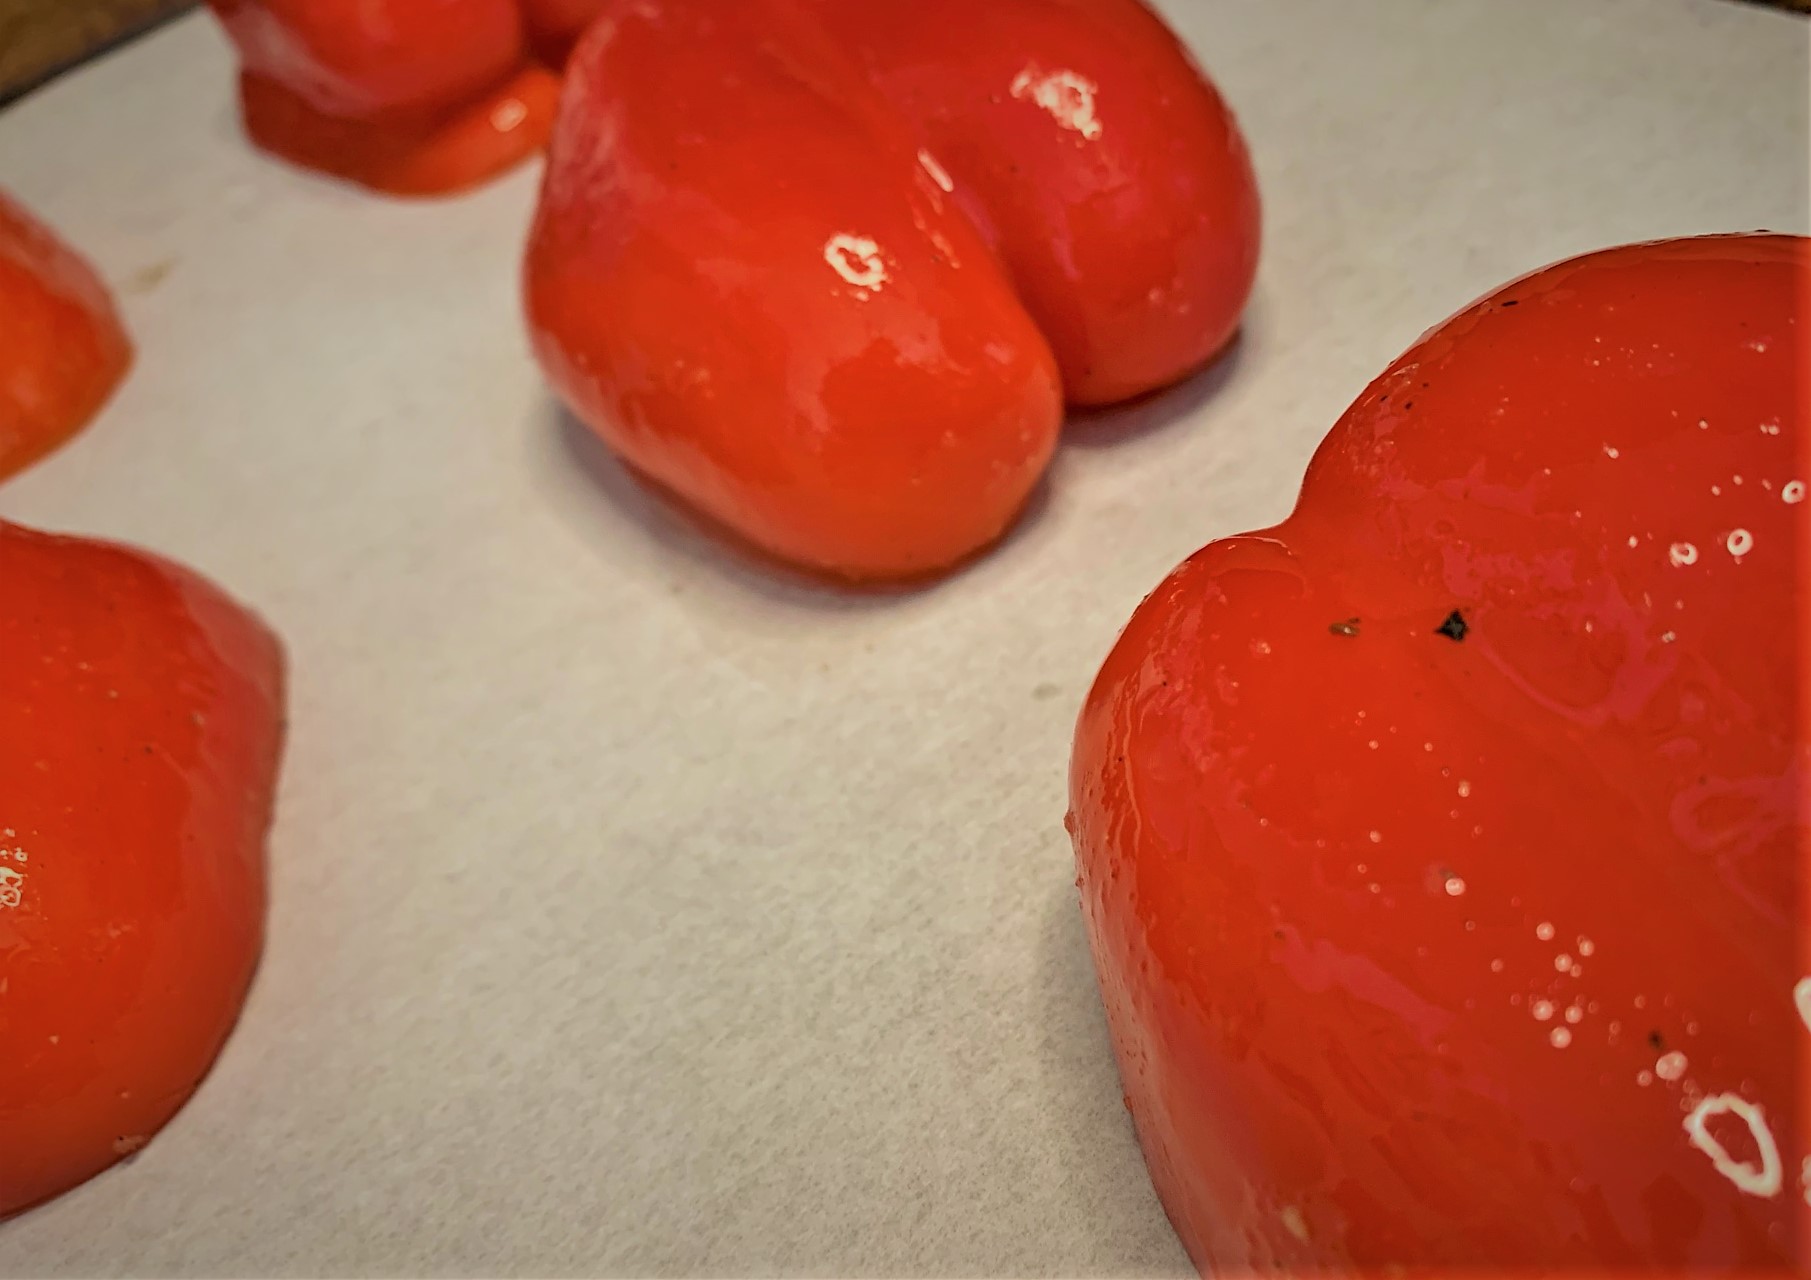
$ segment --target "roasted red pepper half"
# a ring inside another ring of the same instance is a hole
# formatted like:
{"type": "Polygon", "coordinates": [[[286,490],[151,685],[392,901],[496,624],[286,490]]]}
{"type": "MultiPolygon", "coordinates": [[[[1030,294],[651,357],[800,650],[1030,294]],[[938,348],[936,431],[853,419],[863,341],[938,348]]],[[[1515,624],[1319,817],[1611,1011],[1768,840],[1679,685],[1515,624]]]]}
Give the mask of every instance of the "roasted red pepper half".
{"type": "Polygon", "coordinates": [[[947,567],[1002,533],[1037,481],[1057,440],[1063,400],[1091,404],[1139,394],[1179,378],[1212,356],[1232,334],[1255,271],[1258,209],[1250,163],[1229,112],[1161,22],[1133,0],[1018,0],[982,7],[900,0],[841,5],[813,0],[607,2],[573,55],[526,262],[525,295],[535,349],[558,393],[629,463],[767,551],[816,569],[859,578],[907,577],[947,567]]]}
{"type": "Polygon", "coordinates": [[[1070,817],[1084,911],[1128,1104],[1158,1193],[1203,1272],[1550,1264],[1707,1266],[1801,1262],[1802,1075],[1811,993],[1798,952],[1807,747],[1796,725],[1805,645],[1796,599],[1807,526],[1804,420],[1811,347],[1811,241],[1741,235],[1622,247],[1557,265],[1504,287],[1425,336],[1359,396],[1314,455],[1296,511],[1278,527],[1209,544],[1140,604],[1089,694],[1075,734],[1070,817]]]}
{"type": "Polygon", "coordinates": [[[551,125],[559,85],[555,74],[531,60],[518,0],[209,0],[241,56],[241,104],[246,131],[259,146],[294,163],[395,195],[431,195],[457,191],[487,180],[541,149],[551,125]]]}
{"type": "Polygon", "coordinates": [[[282,734],[282,661],[278,642],[257,619],[191,571],[120,546],[35,533],[0,521],[0,1060],[7,1067],[0,1097],[0,1218],[62,1193],[145,1145],[194,1092],[235,1022],[260,953],[265,901],[264,847],[282,734]]]}
{"type": "Polygon", "coordinates": [[[79,431],[110,397],[130,365],[132,349],[107,289],[87,262],[19,204],[0,191],[0,479],[19,470],[79,431]]]}

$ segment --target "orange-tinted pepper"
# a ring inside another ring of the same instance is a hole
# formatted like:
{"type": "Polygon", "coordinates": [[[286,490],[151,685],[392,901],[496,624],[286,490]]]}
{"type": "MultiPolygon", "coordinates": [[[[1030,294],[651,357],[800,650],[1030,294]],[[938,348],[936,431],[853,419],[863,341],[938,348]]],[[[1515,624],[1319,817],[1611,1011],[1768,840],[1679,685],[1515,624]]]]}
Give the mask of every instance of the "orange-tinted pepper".
{"type": "Polygon", "coordinates": [[[19,204],[0,191],[0,478],[10,475],[51,450],[83,427],[109,398],[130,365],[132,349],[108,291],[89,265],[19,204]]]}
{"type": "Polygon", "coordinates": [[[147,554],[114,545],[39,534],[0,521],[0,1060],[6,1063],[6,1087],[0,1090],[0,1218],[55,1196],[144,1146],[196,1090],[237,1017],[261,949],[265,898],[264,848],[282,734],[282,657],[277,641],[258,620],[194,573],[147,554]]]}
{"type": "Polygon", "coordinates": [[[545,144],[558,91],[557,77],[531,60],[516,0],[209,0],[241,55],[241,106],[247,131],[259,146],[296,164],[392,194],[425,195],[457,191],[487,180],[538,151],[545,144]]]}

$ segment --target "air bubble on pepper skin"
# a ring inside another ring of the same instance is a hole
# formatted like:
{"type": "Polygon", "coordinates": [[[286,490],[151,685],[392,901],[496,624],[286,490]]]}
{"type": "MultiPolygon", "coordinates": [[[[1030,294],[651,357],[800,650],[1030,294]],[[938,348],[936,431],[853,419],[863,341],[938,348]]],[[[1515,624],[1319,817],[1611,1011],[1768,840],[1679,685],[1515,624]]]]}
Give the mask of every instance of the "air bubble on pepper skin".
{"type": "Polygon", "coordinates": [[[21,904],[24,875],[9,867],[0,867],[0,909],[16,909],[21,904]]]}
{"type": "Polygon", "coordinates": [[[1544,999],[1538,999],[1530,1003],[1530,1012],[1537,1021],[1547,1021],[1551,1019],[1554,1011],[1554,1007],[1551,1001],[1544,999]]]}
{"type": "Polygon", "coordinates": [[[1445,892],[1450,896],[1456,897],[1463,895],[1466,889],[1466,884],[1462,877],[1456,875],[1452,875],[1447,877],[1444,883],[1445,892]]]}
{"type": "Polygon", "coordinates": [[[1028,65],[1014,77],[1009,90],[1013,98],[1032,103],[1046,111],[1061,126],[1091,141],[1099,138],[1103,131],[1096,109],[1097,84],[1079,73],[1065,68],[1043,74],[1028,65]]]}
{"type": "Polygon", "coordinates": [[[1781,1159],[1777,1144],[1767,1124],[1761,1108],[1734,1094],[1720,1093],[1701,1098],[1687,1116],[1683,1125],[1692,1144],[1709,1156],[1716,1170],[1744,1193],[1761,1198],[1771,1198],[1779,1193],[1782,1185],[1781,1159]],[[1728,1151],[1708,1130],[1709,1117],[1730,1113],[1745,1123],[1758,1148],[1759,1166],[1735,1160],[1728,1151]]]}
{"type": "Polygon", "coordinates": [[[1807,1029],[1811,1031],[1811,974],[1800,978],[1793,988],[1794,1001],[1799,1014],[1807,1029]]]}
{"type": "Polygon", "coordinates": [[[1646,1069],[1643,1069],[1637,1073],[1636,1078],[1637,1084],[1642,1087],[1649,1087],[1653,1082],[1655,1077],[1652,1072],[1646,1069]]]}
{"type": "Polygon", "coordinates": [[[1679,1080],[1683,1076],[1688,1064],[1687,1055],[1677,1050],[1672,1050],[1661,1055],[1656,1062],[1654,1068],[1655,1073],[1660,1079],[1671,1082],[1679,1080]]]}
{"type": "Polygon", "coordinates": [[[1738,560],[1752,550],[1754,543],[1753,535],[1748,530],[1741,528],[1731,530],[1726,540],[1726,546],[1731,556],[1738,560]]]}
{"type": "Polygon", "coordinates": [[[1279,1217],[1286,1230],[1299,1241],[1307,1243],[1310,1238],[1305,1220],[1299,1208],[1293,1205],[1284,1207],[1279,1213],[1279,1217]]]}
{"type": "Polygon", "coordinates": [[[1535,934],[1540,941],[1550,941],[1555,935],[1555,928],[1550,922],[1544,921],[1536,925],[1535,934]]]}
{"type": "Polygon", "coordinates": [[[1806,486],[1804,480],[1794,479],[1784,484],[1781,489],[1781,500],[1789,505],[1800,503],[1806,495],[1806,486]]]}
{"type": "Polygon", "coordinates": [[[1571,970],[1574,962],[1571,956],[1566,953],[1561,953],[1554,958],[1554,968],[1562,973],[1571,970]]]}
{"type": "Polygon", "coordinates": [[[843,280],[859,289],[876,290],[886,283],[889,277],[877,243],[873,239],[838,232],[825,243],[823,254],[825,261],[843,280]]]}
{"type": "Polygon", "coordinates": [[[1572,1037],[1570,1030],[1562,1026],[1553,1028],[1549,1035],[1550,1043],[1556,1048],[1564,1048],[1570,1044],[1572,1037]]]}
{"type": "Polygon", "coordinates": [[[1606,443],[1602,447],[1604,455],[1613,460],[1620,458],[1620,450],[1606,443]]]}
{"type": "Polygon", "coordinates": [[[1696,562],[1699,556],[1696,548],[1691,542],[1678,542],[1671,544],[1669,550],[1669,558],[1672,564],[1676,567],[1688,566],[1696,562]]]}

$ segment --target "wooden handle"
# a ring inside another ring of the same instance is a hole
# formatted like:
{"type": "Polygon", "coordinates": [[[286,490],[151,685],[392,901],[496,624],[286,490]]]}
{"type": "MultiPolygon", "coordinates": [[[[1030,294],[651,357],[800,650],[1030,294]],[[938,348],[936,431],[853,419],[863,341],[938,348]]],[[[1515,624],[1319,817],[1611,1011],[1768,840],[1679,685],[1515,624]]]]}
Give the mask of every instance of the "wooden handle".
{"type": "Polygon", "coordinates": [[[14,97],[62,70],[195,4],[197,0],[0,0],[0,103],[14,97]]]}

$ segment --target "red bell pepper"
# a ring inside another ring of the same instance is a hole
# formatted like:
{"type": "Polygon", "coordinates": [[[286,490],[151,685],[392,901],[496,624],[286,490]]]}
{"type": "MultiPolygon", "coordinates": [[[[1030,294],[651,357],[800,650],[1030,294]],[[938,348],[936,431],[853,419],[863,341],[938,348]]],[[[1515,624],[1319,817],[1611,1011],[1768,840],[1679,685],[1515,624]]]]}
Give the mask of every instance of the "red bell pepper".
{"type": "Polygon", "coordinates": [[[6,1067],[0,1107],[0,1219],[63,1192],[142,1147],[191,1096],[234,1024],[261,949],[265,897],[264,845],[282,734],[282,660],[277,640],[252,616],[191,571],[120,546],[38,534],[0,521],[0,1060],[6,1067]]]}
{"type": "Polygon", "coordinates": [[[131,363],[131,347],[107,289],[89,265],[20,205],[0,191],[0,479],[44,455],[83,427],[109,398],[131,363]]]}
{"type": "Polygon", "coordinates": [[[853,577],[904,577],[942,569],[997,538],[1026,499],[1055,447],[1063,400],[1091,404],[1138,394],[1179,378],[1213,355],[1233,332],[1256,266],[1257,203],[1250,163],[1229,112],[1161,23],[1134,0],[1020,0],[976,8],[930,0],[625,1],[606,4],[573,56],[525,268],[526,304],[536,351],[557,391],[626,461],[765,550],[807,566],[853,577]]]}
{"type": "Polygon", "coordinates": [[[1204,1272],[1547,1264],[1693,1267],[1801,1263],[1804,1049],[1811,994],[1798,951],[1807,751],[1798,716],[1806,641],[1794,609],[1807,531],[1805,440],[1811,240],[1744,235],[1634,246],[1590,255],[1514,281],[1428,334],[1362,393],[1317,451],[1293,516],[1276,528],[1209,544],[1142,602],[1102,668],[1075,731],[1070,818],[1085,914],[1124,1088],[1155,1185],[1190,1254],[1204,1272]]]}
{"type": "Polygon", "coordinates": [[[517,0],[208,0],[242,57],[241,102],[245,128],[256,144],[294,163],[392,194],[423,195],[454,192],[486,180],[538,151],[545,143],[558,93],[558,77],[531,59],[517,0]]]}

